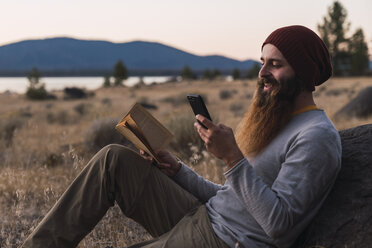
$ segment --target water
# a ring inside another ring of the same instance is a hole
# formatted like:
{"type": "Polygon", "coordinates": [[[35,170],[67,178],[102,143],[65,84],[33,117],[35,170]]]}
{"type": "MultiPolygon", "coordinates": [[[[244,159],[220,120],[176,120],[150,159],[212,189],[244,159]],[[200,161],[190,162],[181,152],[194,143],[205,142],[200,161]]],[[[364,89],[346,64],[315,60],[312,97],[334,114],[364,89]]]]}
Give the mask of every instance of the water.
{"type": "MultiPolygon", "coordinates": [[[[104,81],[104,77],[44,77],[40,79],[42,83],[45,83],[45,86],[48,91],[59,90],[63,89],[66,87],[75,87],[84,88],[90,90],[96,89],[102,86],[104,81]]],[[[0,92],[8,91],[19,93],[25,93],[29,83],[26,77],[0,77],[0,92]]],[[[159,83],[163,83],[170,80],[173,77],[167,76],[149,76],[141,78],[145,84],[159,83]]],[[[140,81],[140,77],[130,77],[123,83],[128,86],[132,86],[140,81]]]]}

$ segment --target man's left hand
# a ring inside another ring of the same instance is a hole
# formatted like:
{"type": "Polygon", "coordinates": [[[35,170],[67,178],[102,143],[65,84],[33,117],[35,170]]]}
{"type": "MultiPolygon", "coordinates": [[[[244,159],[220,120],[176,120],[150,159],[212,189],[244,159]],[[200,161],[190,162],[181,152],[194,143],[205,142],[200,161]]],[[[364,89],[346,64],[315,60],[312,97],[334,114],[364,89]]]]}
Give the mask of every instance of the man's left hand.
{"type": "Polygon", "coordinates": [[[198,122],[195,122],[194,125],[196,127],[200,137],[205,143],[207,150],[215,155],[216,157],[221,159],[231,168],[244,157],[237,144],[232,130],[231,128],[221,124],[216,125],[202,115],[197,115],[196,117],[207,129],[203,128],[198,122]]]}

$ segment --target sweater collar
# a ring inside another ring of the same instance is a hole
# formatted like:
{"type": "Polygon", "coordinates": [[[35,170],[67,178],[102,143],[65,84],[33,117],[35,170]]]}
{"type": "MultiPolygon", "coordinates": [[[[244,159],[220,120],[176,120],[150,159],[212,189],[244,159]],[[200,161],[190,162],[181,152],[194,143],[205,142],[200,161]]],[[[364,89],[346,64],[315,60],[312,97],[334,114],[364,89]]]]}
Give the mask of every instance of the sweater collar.
{"type": "Polygon", "coordinates": [[[313,105],[309,105],[302,108],[298,110],[294,111],[293,111],[291,115],[294,116],[308,111],[315,110],[320,110],[317,106],[312,104],[313,105]]]}

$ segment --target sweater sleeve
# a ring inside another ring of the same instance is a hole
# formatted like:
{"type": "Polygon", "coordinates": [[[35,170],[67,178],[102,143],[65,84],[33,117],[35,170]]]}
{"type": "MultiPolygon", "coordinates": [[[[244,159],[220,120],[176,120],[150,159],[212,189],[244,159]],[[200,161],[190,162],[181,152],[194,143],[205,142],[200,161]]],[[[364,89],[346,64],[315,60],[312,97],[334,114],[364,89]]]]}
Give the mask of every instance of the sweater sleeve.
{"type": "Polygon", "coordinates": [[[180,162],[181,168],[178,173],[174,176],[172,178],[176,183],[196,197],[197,199],[203,203],[207,202],[210,198],[216,195],[217,191],[221,189],[222,186],[214,183],[205,179],[192,170],[186,165],[182,162],[180,162]]]}
{"type": "Polygon", "coordinates": [[[231,169],[225,173],[225,177],[239,198],[247,209],[263,229],[267,235],[274,239],[286,234],[286,232],[291,232],[302,219],[308,217],[309,212],[316,211],[314,208],[318,208],[329,192],[334,182],[341,165],[341,152],[340,139],[337,133],[313,128],[298,136],[296,140],[290,145],[283,163],[277,177],[271,186],[266,185],[257,174],[247,159],[244,159],[231,169]]]}

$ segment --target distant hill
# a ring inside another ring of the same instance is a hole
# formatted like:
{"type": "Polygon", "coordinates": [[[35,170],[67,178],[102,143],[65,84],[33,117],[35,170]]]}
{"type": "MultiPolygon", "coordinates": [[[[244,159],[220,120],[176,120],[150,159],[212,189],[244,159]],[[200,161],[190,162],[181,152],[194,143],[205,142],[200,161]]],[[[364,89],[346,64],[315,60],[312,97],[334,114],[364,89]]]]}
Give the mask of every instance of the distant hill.
{"type": "Polygon", "coordinates": [[[256,62],[252,60],[240,61],[217,55],[207,56],[200,56],[185,52],[179,49],[154,42],[136,41],[124,43],[114,43],[106,41],[90,40],[84,40],[62,37],[36,40],[27,40],[0,46],[0,74],[25,72],[37,67],[40,71],[59,72],[99,71],[111,71],[114,65],[119,59],[123,60],[130,71],[179,71],[186,65],[190,66],[193,70],[215,69],[216,68],[222,71],[229,71],[235,68],[242,70],[247,70],[253,66],[256,62]]]}

